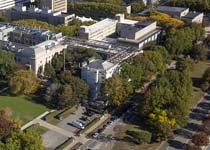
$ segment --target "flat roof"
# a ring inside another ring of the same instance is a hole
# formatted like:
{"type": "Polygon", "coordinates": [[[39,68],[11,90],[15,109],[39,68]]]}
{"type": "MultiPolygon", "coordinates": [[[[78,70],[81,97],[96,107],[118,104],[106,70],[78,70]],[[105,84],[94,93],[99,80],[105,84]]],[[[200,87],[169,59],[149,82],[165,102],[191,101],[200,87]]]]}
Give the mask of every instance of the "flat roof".
{"type": "Polygon", "coordinates": [[[117,20],[107,18],[94,24],[89,26],[80,26],[83,27],[87,28],[89,32],[93,32],[104,28],[109,25],[114,24],[112,23],[117,23],[117,20]]]}
{"type": "Polygon", "coordinates": [[[161,11],[165,12],[163,11],[168,12],[179,12],[179,13],[187,9],[188,8],[178,7],[164,6],[159,6],[154,9],[161,11]]]}
{"type": "Polygon", "coordinates": [[[204,13],[196,12],[189,12],[188,14],[183,17],[183,18],[192,19],[204,13]]]}
{"type": "Polygon", "coordinates": [[[131,24],[136,24],[138,21],[127,19],[125,19],[121,22],[119,23],[130,24],[133,25],[131,24]]]}

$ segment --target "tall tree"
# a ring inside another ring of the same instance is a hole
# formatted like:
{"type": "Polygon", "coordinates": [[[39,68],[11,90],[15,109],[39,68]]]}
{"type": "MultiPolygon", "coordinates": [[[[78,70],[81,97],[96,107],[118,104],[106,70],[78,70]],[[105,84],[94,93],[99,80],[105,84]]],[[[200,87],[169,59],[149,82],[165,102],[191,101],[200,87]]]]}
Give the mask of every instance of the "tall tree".
{"type": "Polygon", "coordinates": [[[15,94],[31,94],[35,92],[36,92],[40,85],[40,81],[36,76],[33,71],[29,70],[20,70],[16,72],[15,72],[13,76],[11,78],[9,82],[9,85],[12,93],[15,94]]]}
{"type": "Polygon", "coordinates": [[[117,106],[121,104],[122,104],[123,100],[125,100],[128,95],[132,93],[132,88],[130,84],[126,84],[126,81],[124,84],[121,78],[117,76],[114,76],[106,80],[104,84],[103,84],[101,89],[102,95],[108,97],[110,101],[109,100],[110,104],[117,105],[117,106]]]}

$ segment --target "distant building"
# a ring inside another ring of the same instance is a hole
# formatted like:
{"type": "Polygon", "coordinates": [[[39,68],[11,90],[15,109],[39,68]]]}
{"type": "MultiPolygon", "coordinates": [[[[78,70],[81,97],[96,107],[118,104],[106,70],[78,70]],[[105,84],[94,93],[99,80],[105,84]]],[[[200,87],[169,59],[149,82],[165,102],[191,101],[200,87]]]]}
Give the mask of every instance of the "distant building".
{"type": "Polygon", "coordinates": [[[45,8],[50,9],[53,11],[58,11],[62,12],[67,13],[67,0],[40,0],[40,5],[42,9],[47,9],[45,8]]]}
{"type": "Polygon", "coordinates": [[[160,28],[158,27],[157,26],[157,22],[155,21],[136,21],[125,19],[124,20],[124,15],[120,14],[118,14],[117,17],[119,17],[119,21],[117,24],[117,31],[118,41],[124,43],[137,47],[140,49],[142,49],[145,44],[152,41],[158,42],[160,38],[161,32],[160,28]]]}
{"type": "Polygon", "coordinates": [[[18,4],[22,4],[30,1],[28,0],[0,0],[0,10],[3,10],[11,8],[18,4]]]}
{"type": "Polygon", "coordinates": [[[182,17],[182,21],[183,20],[190,23],[197,23],[201,24],[203,22],[204,14],[203,13],[195,12],[189,12],[187,15],[182,17]]]}
{"type": "Polygon", "coordinates": [[[90,88],[90,98],[94,100],[100,97],[100,92],[101,84],[107,79],[113,76],[118,65],[116,64],[110,63],[112,62],[96,59],[94,59],[89,62],[82,65],[81,74],[81,78],[86,81],[90,88]]]}
{"type": "Polygon", "coordinates": [[[74,14],[70,15],[68,14],[64,14],[60,12],[53,12],[52,10],[46,9],[40,9],[33,6],[32,6],[28,9],[27,10],[26,6],[19,5],[15,7],[14,8],[7,11],[8,16],[11,21],[26,19],[35,19],[41,21],[46,22],[53,25],[57,25],[61,24],[68,25],[68,24],[75,16],[74,14]]]}
{"type": "Polygon", "coordinates": [[[145,4],[143,5],[153,4],[159,2],[159,0],[143,0],[141,1],[145,4]]]}
{"type": "Polygon", "coordinates": [[[176,7],[164,6],[159,6],[155,8],[155,10],[168,14],[173,17],[177,17],[180,18],[187,15],[189,12],[189,8],[176,7]]]}
{"type": "Polygon", "coordinates": [[[203,21],[204,14],[203,13],[195,12],[190,12],[189,8],[176,7],[166,6],[159,6],[155,8],[155,10],[165,13],[173,17],[177,17],[187,22],[192,23],[202,23],[203,21]]]}
{"type": "Polygon", "coordinates": [[[159,27],[157,27],[157,25],[155,21],[137,21],[126,19],[124,18],[124,14],[117,14],[115,19],[108,19],[108,18],[98,22],[90,26],[81,26],[79,30],[79,37],[83,39],[90,40],[94,40],[99,41],[104,39],[111,35],[115,34],[119,42],[131,45],[132,46],[139,47],[137,48],[142,49],[143,45],[151,41],[158,41],[161,31],[159,27]]]}
{"type": "Polygon", "coordinates": [[[116,29],[117,20],[106,18],[108,19],[105,19],[94,24],[89,26],[81,26],[78,33],[79,33],[79,37],[84,38],[82,39],[93,40],[101,40],[110,35],[115,33],[116,29]]]}

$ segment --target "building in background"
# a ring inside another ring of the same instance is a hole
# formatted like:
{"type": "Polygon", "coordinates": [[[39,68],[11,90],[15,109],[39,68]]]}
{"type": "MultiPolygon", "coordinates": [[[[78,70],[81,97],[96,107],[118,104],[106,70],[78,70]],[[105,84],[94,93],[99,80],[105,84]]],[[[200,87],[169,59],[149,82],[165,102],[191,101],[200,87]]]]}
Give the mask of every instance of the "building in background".
{"type": "Polygon", "coordinates": [[[0,10],[3,10],[11,8],[18,4],[23,4],[30,1],[31,0],[0,0],[0,10]]]}
{"type": "Polygon", "coordinates": [[[56,12],[49,9],[41,9],[34,7],[36,6],[31,6],[31,7],[27,9],[26,6],[19,5],[9,10],[7,10],[7,14],[10,21],[20,20],[25,19],[35,19],[41,21],[46,22],[53,25],[57,25],[61,24],[68,25],[68,23],[76,16],[73,14],[65,14],[59,11],[56,12]]]}
{"type": "Polygon", "coordinates": [[[23,64],[26,67],[33,70],[37,75],[41,75],[44,71],[45,64],[51,62],[52,59],[55,54],[58,54],[63,51],[67,47],[63,42],[64,39],[61,33],[57,33],[47,30],[42,29],[16,25],[0,23],[0,45],[1,49],[12,51],[15,55],[15,60],[16,58],[17,63],[23,64]]]}
{"type": "Polygon", "coordinates": [[[45,8],[50,9],[53,11],[57,11],[67,13],[67,0],[40,0],[40,5],[42,9],[47,9],[45,8]]]}
{"type": "Polygon", "coordinates": [[[115,33],[116,29],[117,20],[107,18],[94,24],[89,26],[81,26],[78,32],[80,37],[84,39],[91,40],[101,40],[108,36],[110,36],[110,35],[115,33]]]}

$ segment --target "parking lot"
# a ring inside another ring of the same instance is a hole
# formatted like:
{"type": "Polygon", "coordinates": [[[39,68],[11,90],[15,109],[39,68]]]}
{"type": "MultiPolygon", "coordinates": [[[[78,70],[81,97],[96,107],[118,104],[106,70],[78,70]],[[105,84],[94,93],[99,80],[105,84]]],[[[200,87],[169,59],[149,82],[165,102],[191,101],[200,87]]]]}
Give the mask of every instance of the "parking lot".
{"type": "MultiPolygon", "coordinates": [[[[86,121],[80,119],[82,118],[86,118],[85,114],[84,116],[85,108],[81,106],[79,106],[77,110],[72,114],[70,115],[66,118],[59,122],[56,126],[68,131],[75,133],[78,129],[75,127],[69,124],[73,121],[82,121],[85,125],[86,121]]],[[[51,131],[49,131],[42,135],[43,141],[44,141],[44,145],[46,148],[47,149],[52,150],[50,149],[55,149],[58,145],[62,144],[64,141],[68,139],[68,137],[66,137],[60,134],[50,130],[51,131]]]]}

